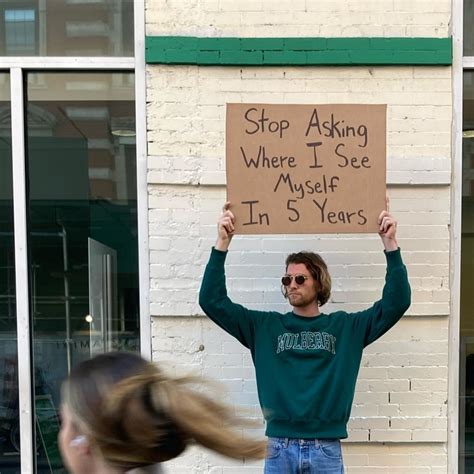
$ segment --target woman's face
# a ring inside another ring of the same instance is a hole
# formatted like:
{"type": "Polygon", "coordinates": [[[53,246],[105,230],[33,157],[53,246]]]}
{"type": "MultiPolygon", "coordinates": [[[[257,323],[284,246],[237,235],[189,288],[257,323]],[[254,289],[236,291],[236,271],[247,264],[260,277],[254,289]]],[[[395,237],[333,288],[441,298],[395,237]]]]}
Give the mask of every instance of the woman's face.
{"type": "Polygon", "coordinates": [[[72,474],[91,474],[91,463],[90,452],[87,439],[79,432],[73,421],[67,406],[63,405],[61,408],[61,427],[58,438],[60,451],[65,465],[68,471],[72,474]]]}

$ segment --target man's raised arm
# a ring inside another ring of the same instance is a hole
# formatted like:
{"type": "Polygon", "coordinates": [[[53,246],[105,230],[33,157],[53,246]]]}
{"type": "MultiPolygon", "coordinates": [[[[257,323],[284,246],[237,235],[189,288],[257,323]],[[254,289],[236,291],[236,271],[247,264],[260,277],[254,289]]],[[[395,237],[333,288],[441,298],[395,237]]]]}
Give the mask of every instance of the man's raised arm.
{"type": "Polygon", "coordinates": [[[199,303],[204,312],[215,322],[227,332],[236,338],[247,347],[252,347],[254,336],[252,312],[240,305],[232,302],[227,294],[224,266],[228,248],[234,234],[234,227],[235,217],[229,209],[230,203],[226,201],[221,215],[218,220],[217,241],[211,252],[210,258],[205,270],[199,296],[199,303]]]}

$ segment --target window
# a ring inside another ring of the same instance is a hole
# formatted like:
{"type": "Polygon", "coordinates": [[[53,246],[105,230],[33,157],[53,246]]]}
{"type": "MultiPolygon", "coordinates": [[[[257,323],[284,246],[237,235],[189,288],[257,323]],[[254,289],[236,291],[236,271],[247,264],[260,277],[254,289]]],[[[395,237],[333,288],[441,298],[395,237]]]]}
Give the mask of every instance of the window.
{"type": "MultiPolygon", "coordinates": [[[[138,230],[135,110],[134,31],[134,0],[0,0],[0,64],[13,64],[11,71],[0,72],[0,472],[65,473],[57,446],[59,389],[70,368],[82,360],[109,349],[140,351],[139,291],[138,286],[138,230]],[[25,342],[22,357],[17,359],[17,339],[25,342]],[[97,56],[108,57],[105,61],[90,61],[97,56]],[[1,61],[1,56],[17,56],[12,60],[1,61]],[[19,121],[11,129],[12,115],[19,121]],[[13,229],[13,214],[19,226],[13,229]]],[[[144,66],[140,71],[140,81],[144,80],[144,66]]]]}
{"type": "Polygon", "coordinates": [[[134,23],[133,0],[17,0],[2,0],[0,4],[0,56],[106,56],[112,57],[133,56],[134,45],[133,38],[134,23]]]}
{"type": "MultiPolygon", "coordinates": [[[[460,342],[459,413],[459,473],[464,474],[474,472],[474,309],[474,294],[472,290],[474,283],[474,70],[465,66],[463,74],[463,135],[462,158],[462,218],[461,241],[461,284],[460,307],[460,342]]],[[[474,3],[469,0],[464,0],[464,12],[463,51],[465,59],[474,56],[474,33],[472,27],[474,19],[474,3]]]]}
{"type": "Polygon", "coordinates": [[[464,40],[463,44],[465,56],[474,56],[474,30],[473,26],[474,22],[474,2],[471,0],[464,0],[464,9],[463,13],[464,21],[464,40]]]}
{"type": "Polygon", "coordinates": [[[36,33],[35,10],[31,9],[7,9],[4,11],[5,33],[5,41],[6,55],[13,56],[27,56],[36,54],[36,33]]]}
{"type": "Polygon", "coordinates": [[[28,217],[34,374],[34,397],[36,413],[37,466],[40,473],[61,468],[61,461],[57,445],[57,412],[60,400],[60,385],[73,365],[94,355],[113,349],[139,351],[139,303],[135,131],[135,108],[133,73],[59,73],[40,73],[42,86],[37,88],[34,81],[28,81],[27,98],[27,131],[29,207],[28,217]]]}

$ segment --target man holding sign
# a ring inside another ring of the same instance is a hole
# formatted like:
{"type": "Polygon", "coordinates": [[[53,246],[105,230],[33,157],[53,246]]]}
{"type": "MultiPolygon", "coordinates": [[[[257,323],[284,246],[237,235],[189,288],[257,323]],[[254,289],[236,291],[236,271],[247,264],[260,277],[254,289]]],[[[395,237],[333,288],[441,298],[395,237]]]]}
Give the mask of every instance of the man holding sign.
{"type": "Polygon", "coordinates": [[[268,453],[265,465],[265,474],[338,474],[344,472],[340,440],[347,437],[346,425],[349,419],[358,372],[364,347],[378,339],[400,319],[410,305],[410,287],[396,238],[397,223],[388,211],[382,211],[378,217],[379,234],[383,243],[387,262],[386,280],[381,299],[368,309],[355,313],[340,311],[329,314],[321,313],[320,308],[330,298],[331,280],[324,260],[317,254],[310,252],[299,252],[287,256],[285,273],[281,280],[283,293],[294,310],[286,313],[254,311],[232,302],[227,295],[224,266],[226,256],[235,228],[235,218],[228,201],[218,222],[218,236],[205,272],[200,292],[200,306],[210,318],[250,350],[255,367],[259,399],[267,425],[266,434],[269,438],[268,453]]]}

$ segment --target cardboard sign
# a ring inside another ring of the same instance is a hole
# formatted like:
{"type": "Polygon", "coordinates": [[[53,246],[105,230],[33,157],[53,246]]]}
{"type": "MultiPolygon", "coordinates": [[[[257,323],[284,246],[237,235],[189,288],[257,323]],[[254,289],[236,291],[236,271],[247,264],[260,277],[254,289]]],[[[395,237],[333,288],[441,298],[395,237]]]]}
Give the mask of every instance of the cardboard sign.
{"type": "Polygon", "coordinates": [[[227,104],[226,137],[227,198],[231,203],[231,209],[236,217],[236,233],[245,234],[345,233],[378,232],[377,217],[385,207],[386,185],[386,105],[289,105],[259,104],[227,104]]]}

